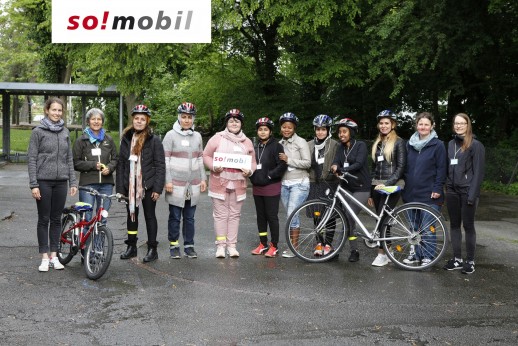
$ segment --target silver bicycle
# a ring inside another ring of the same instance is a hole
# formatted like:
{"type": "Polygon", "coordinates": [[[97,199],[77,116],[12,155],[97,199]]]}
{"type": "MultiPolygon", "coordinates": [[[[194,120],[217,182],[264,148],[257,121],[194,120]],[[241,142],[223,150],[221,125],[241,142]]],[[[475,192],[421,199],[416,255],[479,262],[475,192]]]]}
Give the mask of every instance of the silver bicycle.
{"type": "MultiPolygon", "coordinates": [[[[423,203],[407,203],[392,209],[387,204],[389,195],[400,190],[399,186],[388,186],[376,191],[386,195],[383,207],[379,215],[373,212],[339,185],[333,195],[329,188],[326,192],[326,197],[307,201],[301,205],[290,214],[286,223],[286,237],[288,246],[295,255],[301,259],[310,262],[322,262],[327,261],[338,255],[348,238],[354,239],[359,236],[364,239],[365,245],[370,248],[374,248],[381,244],[390,260],[398,267],[409,270],[421,270],[431,267],[439,261],[447,249],[448,241],[448,236],[444,218],[438,211],[423,203]],[[370,232],[350,207],[355,203],[371,218],[376,222],[374,229],[370,232]],[[294,230],[290,226],[294,218],[299,218],[300,228],[294,230]],[[356,230],[351,231],[351,218],[356,223],[356,230]],[[324,251],[316,246],[324,247],[324,251]]],[[[358,179],[347,172],[339,177],[347,183],[347,179],[358,179]]]]}

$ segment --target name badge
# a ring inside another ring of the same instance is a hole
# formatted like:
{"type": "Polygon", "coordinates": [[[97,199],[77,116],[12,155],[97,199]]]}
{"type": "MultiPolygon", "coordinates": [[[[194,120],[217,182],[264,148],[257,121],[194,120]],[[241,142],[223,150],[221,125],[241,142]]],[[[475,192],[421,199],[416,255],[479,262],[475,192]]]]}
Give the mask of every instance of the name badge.
{"type": "Polygon", "coordinates": [[[348,162],[344,162],[343,167],[349,167],[349,163],[348,162]]]}
{"type": "Polygon", "coordinates": [[[262,164],[257,164],[256,169],[258,170],[262,168],[262,164]]]}
{"type": "Polygon", "coordinates": [[[234,152],[242,152],[242,148],[238,146],[234,146],[234,149],[233,147],[234,152]]]}
{"type": "Polygon", "coordinates": [[[384,157],[385,156],[381,155],[377,157],[377,161],[380,162],[384,161],[384,157]]]}
{"type": "Polygon", "coordinates": [[[317,159],[317,163],[319,164],[323,164],[324,162],[324,157],[317,159]]]}
{"type": "Polygon", "coordinates": [[[457,165],[458,163],[458,159],[451,159],[450,164],[451,165],[457,165]]]}
{"type": "Polygon", "coordinates": [[[189,141],[187,140],[182,140],[181,143],[182,146],[187,147],[189,146],[189,141]]]}
{"type": "Polygon", "coordinates": [[[288,166],[288,171],[292,171],[296,169],[292,167],[290,167],[288,166]]]}
{"type": "Polygon", "coordinates": [[[101,156],[101,149],[99,148],[94,148],[90,151],[92,152],[92,156],[101,156]]]}
{"type": "Polygon", "coordinates": [[[130,155],[128,160],[131,161],[137,162],[136,161],[138,160],[138,156],[136,155],[130,155]]]}

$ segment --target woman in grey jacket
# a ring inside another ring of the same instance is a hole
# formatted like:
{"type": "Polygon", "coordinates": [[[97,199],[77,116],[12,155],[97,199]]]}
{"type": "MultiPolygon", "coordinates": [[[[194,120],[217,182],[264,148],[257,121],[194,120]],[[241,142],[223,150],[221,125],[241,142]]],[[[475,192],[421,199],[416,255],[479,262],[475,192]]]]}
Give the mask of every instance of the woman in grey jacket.
{"type": "Polygon", "coordinates": [[[50,265],[56,269],[64,269],[57,256],[61,226],[61,214],[66,201],[68,188],[70,185],[70,195],[74,196],[77,191],[77,184],[73,164],[72,151],[68,129],[64,127],[64,122],[61,118],[64,106],[62,101],[57,98],[51,98],[46,101],[44,108],[45,116],[41,121],[41,125],[33,129],[30,140],[28,154],[28,170],[32,197],[36,200],[38,212],[37,234],[39,249],[42,259],[39,269],[40,272],[47,272],[50,265]]]}
{"type": "MultiPolygon", "coordinates": [[[[111,136],[107,134],[103,127],[105,116],[101,109],[93,108],[86,113],[86,122],[88,126],[83,130],[83,135],[75,141],[73,149],[73,157],[75,170],[80,172],[79,185],[92,188],[103,194],[111,195],[113,191],[114,182],[113,173],[116,169],[117,163],[117,152],[115,144],[111,136]]],[[[97,202],[96,209],[100,208],[101,197],[95,197],[85,191],[79,191],[79,201],[93,205],[97,202]]],[[[105,210],[109,210],[111,203],[110,199],[105,199],[103,206],[105,210]]],[[[87,220],[90,220],[92,216],[92,211],[88,211],[86,215],[87,220]]],[[[106,224],[106,219],[103,218],[102,222],[106,224]]]]}
{"type": "MultiPolygon", "coordinates": [[[[287,212],[287,217],[296,208],[307,199],[309,192],[309,175],[308,171],[311,166],[311,159],[309,147],[306,141],[295,133],[299,119],[292,113],[286,113],[281,116],[279,120],[281,127],[282,138],[280,142],[284,149],[285,153],[280,153],[278,158],[287,163],[288,167],[283,177],[281,189],[281,200],[287,212]]],[[[300,224],[298,218],[294,218],[290,227],[290,235],[292,243],[296,246],[300,232],[300,224]]],[[[292,258],[296,256],[288,249],[283,252],[282,256],[286,258],[292,258]]]]}

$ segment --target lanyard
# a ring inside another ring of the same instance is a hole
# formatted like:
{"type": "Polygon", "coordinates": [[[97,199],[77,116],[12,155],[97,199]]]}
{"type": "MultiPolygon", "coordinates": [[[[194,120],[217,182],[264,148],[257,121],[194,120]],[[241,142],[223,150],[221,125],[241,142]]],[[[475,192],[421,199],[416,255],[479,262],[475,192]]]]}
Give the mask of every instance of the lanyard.
{"type": "Polygon", "coordinates": [[[461,146],[457,151],[456,144],[457,143],[454,143],[455,151],[453,159],[456,159],[456,157],[458,153],[462,148],[461,146]]]}
{"type": "Polygon", "coordinates": [[[348,156],[350,153],[350,152],[354,147],[356,143],[356,140],[350,149],[348,146],[347,152],[344,150],[345,161],[343,162],[348,162],[348,156]]]}

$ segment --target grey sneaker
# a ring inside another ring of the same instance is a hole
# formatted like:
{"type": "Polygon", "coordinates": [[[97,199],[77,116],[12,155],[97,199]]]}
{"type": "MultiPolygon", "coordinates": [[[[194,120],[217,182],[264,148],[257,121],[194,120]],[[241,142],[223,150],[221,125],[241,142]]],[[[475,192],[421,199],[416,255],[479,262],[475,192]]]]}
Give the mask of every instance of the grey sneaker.
{"type": "Polygon", "coordinates": [[[190,247],[185,247],[184,249],[184,253],[186,257],[191,258],[197,258],[197,254],[192,246],[190,247]]]}
{"type": "Polygon", "coordinates": [[[179,259],[181,258],[180,249],[179,247],[175,246],[170,248],[170,257],[174,259],[179,259]]]}
{"type": "Polygon", "coordinates": [[[288,249],[284,251],[283,250],[282,257],[287,258],[293,258],[297,256],[290,250],[288,249]]]}

